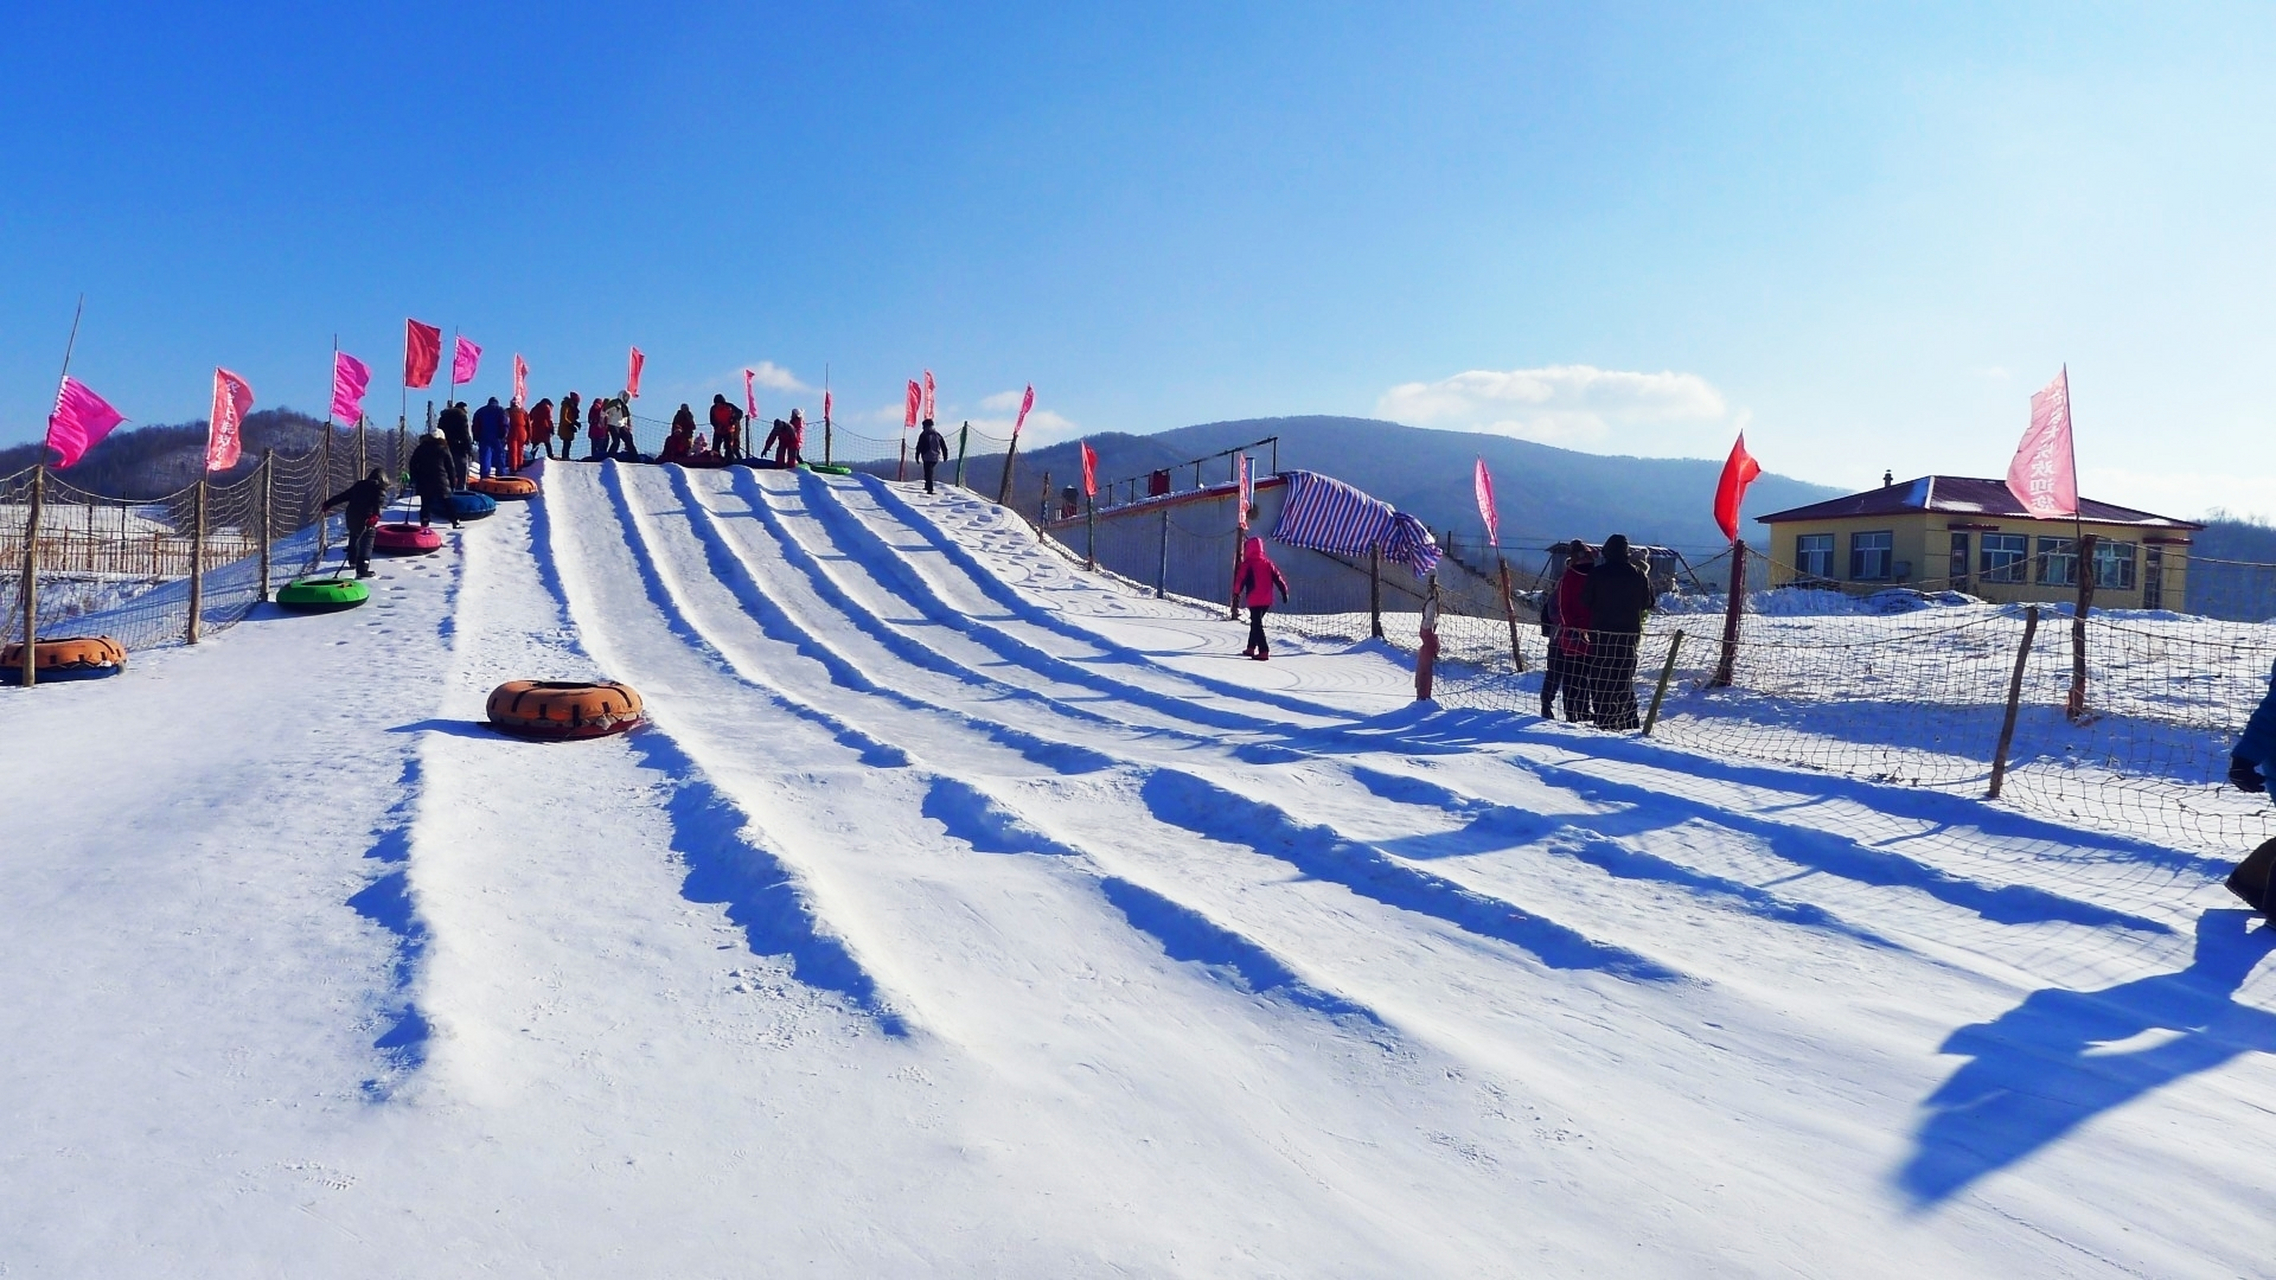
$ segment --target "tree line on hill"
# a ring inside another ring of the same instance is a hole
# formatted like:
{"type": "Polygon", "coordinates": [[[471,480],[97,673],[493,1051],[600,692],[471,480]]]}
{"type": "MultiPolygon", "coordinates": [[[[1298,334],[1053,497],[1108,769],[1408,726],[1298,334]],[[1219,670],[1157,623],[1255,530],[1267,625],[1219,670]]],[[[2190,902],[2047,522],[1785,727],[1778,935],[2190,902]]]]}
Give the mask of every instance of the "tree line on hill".
{"type": "MultiPolygon", "coordinates": [[[[190,423],[146,426],[116,431],[94,446],[75,466],[57,474],[79,489],[108,497],[137,501],[154,500],[195,484],[203,471],[209,424],[201,420],[190,423]]],[[[257,468],[265,448],[286,456],[304,454],[320,447],[326,423],[286,407],[249,413],[242,424],[243,455],[237,467],[213,477],[223,484],[240,478],[257,468]]],[[[45,453],[45,444],[36,442],[0,450],[0,475],[10,475],[36,465],[45,453]]],[[[352,438],[352,433],[341,432],[334,439],[352,438]]]]}

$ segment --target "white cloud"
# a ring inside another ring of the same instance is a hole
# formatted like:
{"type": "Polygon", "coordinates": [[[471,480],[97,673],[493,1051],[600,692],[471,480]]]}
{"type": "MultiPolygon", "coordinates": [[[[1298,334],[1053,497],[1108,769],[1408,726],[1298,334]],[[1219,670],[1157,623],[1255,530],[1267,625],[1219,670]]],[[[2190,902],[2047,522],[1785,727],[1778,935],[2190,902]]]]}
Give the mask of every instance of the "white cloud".
{"type": "Polygon", "coordinates": [[[1010,412],[1015,413],[1025,393],[1025,388],[991,394],[983,398],[980,403],[983,409],[1001,412],[1010,412]]]}
{"type": "Polygon", "coordinates": [[[1655,456],[1707,456],[1726,448],[1733,421],[1723,394],[1699,375],[1668,371],[1649,373],[1600,369],[1583,364],[1505,371],[1472,370],[1437,381],[1406,383],[1390,388],[1377,403],[1378,415],[1412,425],[1483,432],[1592,451],[1655,456]]]}

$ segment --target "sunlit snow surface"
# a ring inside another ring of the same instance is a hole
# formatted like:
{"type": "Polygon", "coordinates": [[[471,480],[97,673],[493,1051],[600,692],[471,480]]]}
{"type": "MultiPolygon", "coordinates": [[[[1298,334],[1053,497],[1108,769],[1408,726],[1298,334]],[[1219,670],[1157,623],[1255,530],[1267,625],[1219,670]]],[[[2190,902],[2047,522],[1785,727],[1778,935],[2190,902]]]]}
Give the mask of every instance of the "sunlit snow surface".
{"type": "Polygon", "coordinates": [[[543,498],[456,533],[442,555],[384,563],[371,606],[318,618],[262,614],[196,648],[150,653],[112,680],[1,693],[0,1275],[166,1275],[2238,1275],[2268,1271],[2276,1204],[2268,935],[2221,890],[2227,860],[2070,830],[1947,794],[1857,784],[1506,715],[1419,709],[1400,654],[1282,635],[1268,664],[1240,659],[1243,625],[1094,578],[985,501],[844,477],[556,465],[543,498]],[[484,695],[504,679],[606,676],[641,689],[653,724],[624,738],[540,746],[480,726],[484,695]]]}

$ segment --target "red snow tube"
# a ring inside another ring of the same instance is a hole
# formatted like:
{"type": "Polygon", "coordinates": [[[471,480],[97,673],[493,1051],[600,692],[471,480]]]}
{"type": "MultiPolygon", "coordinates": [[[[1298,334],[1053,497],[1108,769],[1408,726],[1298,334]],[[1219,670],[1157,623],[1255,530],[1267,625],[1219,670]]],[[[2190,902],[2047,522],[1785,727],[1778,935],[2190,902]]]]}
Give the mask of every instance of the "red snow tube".
{"type": "Polygon", "coordinates": [[[517,475],[499,475],[468,481],[468,489],[502,500],[536,498],[540,491],[537,481],[531,478],[517,475]]]}
{"type": "MultiPolygon", "coordinates": [[[[38,641],[34,647],[35,680],[82,679],[112,675],[122,670],[127,662],[127,654],[121,643],[107,636],[69,637],[38,641]]],[[[0,648],[0,679],[13,684],[21,679],[23,645],[19,642],[0,648]]]]}
{"type": "Polygon", "coordinates": [[[561,739],[589,738],[626,731],[638,725],[643,717],[643,701],[636,691],[618,682],[560,682],[519,680],[500,685],[489,697],[486,711],[491,724],[502,731],[532,738],[561,739]]]}
{"type": "Polygon", "coordinates": [[[441,534],[431,527],[424,527],[409,523],[385,523],[376,527],[373,548],[379,552],[398,555],[423,554],[438,550],[442,544],[441,534]]]}

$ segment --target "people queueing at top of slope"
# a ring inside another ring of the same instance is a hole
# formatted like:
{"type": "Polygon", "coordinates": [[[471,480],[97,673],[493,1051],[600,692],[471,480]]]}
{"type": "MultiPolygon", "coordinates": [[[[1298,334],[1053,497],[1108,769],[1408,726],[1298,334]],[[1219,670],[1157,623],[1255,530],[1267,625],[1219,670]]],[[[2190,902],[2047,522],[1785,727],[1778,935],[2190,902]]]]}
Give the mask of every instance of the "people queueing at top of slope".
{"type": "Polygon", "coordinates": [[[365,478],[350,485],[347,489],[324,500],[321,510],[327,512],[336,507],[345,506],[345,524],[348,538],[344,558],[359,579],[373,576],[370,562],[376,531],[388,494],[384,468],[373,467],[365,478]]]}
{"type": "Polygon", "coordinates": [[[561,460],[571,460],[574,443],[580,427],[582,402],[579,392],[572,391],[564,397],[559,407],[557,431],[559,442],[561,460]]]}
{"type": "Polygon", "coordinates": [[[446,440],[452,461],[451,484],[452,491],[461,491],[465,488],[468,469],[474,457],[475,449],[467,408],[464,402],[455,402],[447,405],[435,423],[446,440]]]}
{"type": "Polygon", "coordinates": [[[1250,536],[1244,544],[1242,559],[1234,581],[1235,598],[1245,604],[1249,611],[1250,624],[1248,642],[1243,655],[1257,661],[1269,660],[1269,642],[1264,629],[1264,619],[1274,602],[1276,588],[1280,602],[1287,602],[1289,591],[1286,579],[1266,553],[1262,537],[1250,536]]]}
{"type": "Polygon", "coordinates": [[[480,478],[489,479],[493,474],[506,475],[505,459],[509,425],[508,415],[494,395],[473,415],[473,433],[478,452],[480,478]]]}
{"type": "Polygon", "coordinates": [[[932,418],[928,417],[923,420],[915,451],[922,470],[924,491],[929,494],[934,492],[935,469],[947,456],[946,440],[937,429],[932,418]]]}
{"type": "Polygon", "coordinates": [[[459,524],[452,501],[454,474],[463,479],[439,423],[414,447],[406,465],[413,489],[421,500],[420,528],[428,528],[437,516],[446,519],[456,528],[459,524]]]}
{"type": "Polygon", "coordinates": [[[744,455],[741,446],[741,426],[745,415],[742,409],[730,403],[723,394],[716,394],[708,414],[715,450],[721,460],[730,462],[742,459],[744,455]]]}
{"type": "Polygon", "coordinates": [[[541,400],[528,410],[528,450],[522,465],[534,464],[540,447],[549,460],[553,454],[553,402],[548,398],[541,400]]]}
{"type": "Polygon", "coordinates": [[[784,468],[795,466],[800,460],[803,426],[802,412],[794,408],[789,420],[776,419],[761,451],[762,459],[771,453],[775,467],[784,468]]]}

